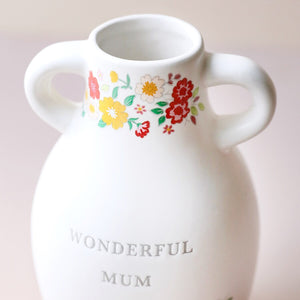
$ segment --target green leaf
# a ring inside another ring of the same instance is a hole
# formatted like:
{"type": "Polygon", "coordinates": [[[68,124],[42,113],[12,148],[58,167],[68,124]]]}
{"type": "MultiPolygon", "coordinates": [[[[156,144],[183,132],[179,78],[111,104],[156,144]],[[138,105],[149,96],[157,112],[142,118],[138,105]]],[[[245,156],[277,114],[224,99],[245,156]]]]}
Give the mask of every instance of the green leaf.
{"type": "Polygon", "coordinates": [[[130,118],[128,121],[129,129],[131,130],[133,126],[131,120],[130,122],[130,118]]]}
{"type": "Polygon", "coordinates": [[[82,117],[86,116],[85,115],[85,111],[83,109],[82,113],[82,117]]]}
{"type": "Polygon", "coordinates": [[[200,111],[204,111],[205,109],[205,107],[203,103],[201,101],[198,105],[198,106],[200,110],[200,111]]]}
{"type": "Polygon", "coordinates": [[[194,106],[192,106],[191,109],[191,114],[195,116],[199,115],[198,114],[198,111],[196,107],[194,106]]]}
{"type": "Polygon", "coordinates": [[[154,108],[156,109],[152,109],[151,111],[156,114],[162,114],[164,111],[160,108],[154,108]]]}
{"type": "Polygon", "coordinates": [[[130,77],[127,73],[126,80],[127,78],[127,87],[131,86],[130,85],[130,77]]]}
{"type": "Polygon", "coordinates": [[[197,95],[199,92],[199,87],[197,87],[193,92],[193,97],[197,96],[197,95]]]}
{"type": "Polygon", "coordinates": [[[99,127],[104,128],[107,124],[101,119],[98,124],[99,127]]]}
{"type": "Polygon", "coordinates": [[[135,97],[135,95],[129,95],[131,96],[127,96],[124,101],[124,104],[127,106],[131,106],[133,103],[133,101],[135,97]]]}
{"type": "Polygon", "coordinates": [[[116,99],[118,95],[118,91],[119,87],[115,87],[113,90],[112,94],[112,98],[115,99],[116,99]]]}
{"type": "Polygon", "coordinates": [[[167,104],[168,106],[168,102],[160,101],[161,102],[157,102],[156,104],[162,107],[166,106],[167,104]]]}
{"type": "Polygon", "coordinates": [[[163,124],[166,120],[166,118],[164,115],[160,117],[158,121],[159,125],[163,124]]]}

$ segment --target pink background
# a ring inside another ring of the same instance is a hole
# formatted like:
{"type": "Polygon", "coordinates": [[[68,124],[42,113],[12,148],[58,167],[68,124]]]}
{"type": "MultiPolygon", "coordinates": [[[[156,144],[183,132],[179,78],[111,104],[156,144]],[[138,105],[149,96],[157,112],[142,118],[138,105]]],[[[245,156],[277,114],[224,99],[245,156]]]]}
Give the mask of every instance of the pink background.
{"type": "MultiPolygon", "coordinates": [[[[226,6],[220,8],[213,0],[210,8],[204,7],[210,14],[210,18],[206,14],[199,22],[192,8],[190,13],[180,13],[165,6],[159,12],[178,16],[192,23],[203,32],[208,51],[233,53],[248,56],[263,66],[273,79],[277,90],[278,104],[274,119],[269,127],[261,134],[249,141],[239,146],[248,164],[257,193],[261,220],[260,252],[251,300],[300,300],[300,294],[300,144],[299,138],[300,128],[300,102],[298,94],[300,75],[300,43],[299,34],[300,22],[296,23],[297,1],[261,1],[257,8],[269,13],[264,18],[261,10],[256,14],[253,6],[248,9],[252,13],[253,29],[246,10],[240,6],[235,13],[226,6]],[[281,7],[280,4],[287,3],[292,8],[281,7]],[[268,3],[272,3],[272,9],[268,10],[268,3]],[[285,22],[293,25],[290,30],[285,22]],[[244,38],[246,31],[250,39],[244,38]],[[219,10],[223,9],[222,20],[219,10]],[[273,33],[280,29],[280,34],[273,33]]],[[[11,1],[0,22],[0,80],[1,84],[0,95],[0,231],[0,299],[11,300],[41,300],[34,275],[30,244],[30,212],[34,191],[43,163],[60,134],[49,127],[32,112],[25,98],[23,90],[23,80],[25,69],[34,55],[47,45],[57,41],[86,38],[92,28],[103,21],[103,15],[96,20],[95,12],[89,21],[78,22],[72,27],[71,20],[66,18],[66,27],[59,15],[55,24],[51,21],[53,7],[47,15],[46,9],[38,8],[44,15],[37,14],[26,20],[19,20],[20,24],[8,20],[7,15],[18,17],[18,9],[15,16],[10,6],[15,1],[11,1]],[[83,28],[76,34],[78,27],[83,28]]],[[[228,113],[241,111],[247,107],[251,101],[249,94],[240,87],[224,86],[210,89],[211,102],[218,113],[228,113]]],[[[76,100],[80,100],[83,87],[82,80],[72,76],[61,76],[56,80],[59,90],[76,100]]],[[[118,15],[129,14],[137,11],[119,7],[118,15]]],[[[74,15],[78,2],[70,13],[70,18],[74,15]]],[[[230,0],[232,10],[237,4],[234,0],[230,0]]],[[[30,0],[24,14],[30,10],[30,0]]],[[[112,13],[104,18],[106,19],[113,17],[112,13]]],[[[298,21],[300,18],[300,10],[298,10],[298,21]]],[[[195,5],[197,1],[189,1],[195,5]]]]}

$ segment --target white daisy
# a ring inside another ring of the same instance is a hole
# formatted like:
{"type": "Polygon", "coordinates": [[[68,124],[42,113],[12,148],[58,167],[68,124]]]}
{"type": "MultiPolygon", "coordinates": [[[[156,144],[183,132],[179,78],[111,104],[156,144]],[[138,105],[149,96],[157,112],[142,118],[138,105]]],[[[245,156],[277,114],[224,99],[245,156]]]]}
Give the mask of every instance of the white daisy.
{"type": "Polygon", "coordinates": [[[162,79],[158,76],[151,78],[152,77],[148,74],[142,77],[141,76],[141,81],[137,85],[135,90],[136,94],[141,95],[141,99],[146,102],[151,103],[154,101],[154,98],[158,98],[162,96],[164,91],[163,84],[164,86],[165,81],[166,80],[162,79]]]}

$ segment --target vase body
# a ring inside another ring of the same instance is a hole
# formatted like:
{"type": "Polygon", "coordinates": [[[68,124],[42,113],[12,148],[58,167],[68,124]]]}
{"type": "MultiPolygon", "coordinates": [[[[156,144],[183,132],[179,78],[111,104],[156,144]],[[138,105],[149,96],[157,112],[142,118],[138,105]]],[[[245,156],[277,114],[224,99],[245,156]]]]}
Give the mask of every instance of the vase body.
{"type": "MultiPolygon", "coordinates": [[[[249,299],[255,268],[258,245],[258,216],[256,198],[248,171],[240,154],[234,145],[249,138],[265,127],[272,115],[273,109],[267,110],[265,105],[258,117],[253,109],[238,119],[230,116],[222,119],[213,112],[208,101],[207,86],[216,84],[213,76],[227,76],[212,72],[221,57],[211,60],[204,51],[202,41],[192,29],[174,18],[154,15],[141,15],[114,20],[94,31],[88,40],[48,48],[33,61],[27,72],[25,86],[29,99],[45,99],[31,105],[47,122],[63,132],[44,165],[36,190],[32,211],[32,245],[35,268],[43,300],[162,300],[171,299],[208,300],[249,299]],[[54,73],[68,71],[85,77],[86,91],[81,105],[74,107],[54,91],[50,91],[48,82],[54,73]],[[178,31],[173,25],[183,25],[180,45],[176,45],[178,31]],[[46,58],[50,60],[45,71],[38,72],[40,63],[46,58]],[[170,22],[167,44],[162,23],[170,22]],[[85,62],[73,67],[74,58],[85,62]],[[61,68],[51,57],[59,57],[61,68]],[[61,110],[56,109],[56,104],[61,102],[61,110]],[[246,126],[237,126],[245,121],[246,126]],[[260,116],[266,120],[260,123],[260,116]]],[[[250,61],[243,61],[245,68],[236,80],[250,81],[253,76],[243,78],[250,61]]],[[[233,57],[226,56],[222,66],[233,69],[241,64],[227,64],[233,57]]],[[[224,83],[234,80],[229,74],[224,83]]],[[[267,101],[273,98],[272,92],[268,92],[267,101]]]]}
{"type": "Polygon", "coordinates": [[[188,130],[181,140],[161,140],[156,145],[152,141],[131,139],[127,135],[113,137],[92,127],[83,130],[75,127],[61,137],[48,158],[40,178],[35,197],[32,215],[32,241],[35,265],[44,300],[119,299],[182,299],[188,295],[189,299],[229,299],[233,294],[236,299],[247,299],[252,283],[256,259],[258,231],[256,202],[252,186],[242,159],[236,150],[226,154],[204,145],[197,131],[188,130]]]}

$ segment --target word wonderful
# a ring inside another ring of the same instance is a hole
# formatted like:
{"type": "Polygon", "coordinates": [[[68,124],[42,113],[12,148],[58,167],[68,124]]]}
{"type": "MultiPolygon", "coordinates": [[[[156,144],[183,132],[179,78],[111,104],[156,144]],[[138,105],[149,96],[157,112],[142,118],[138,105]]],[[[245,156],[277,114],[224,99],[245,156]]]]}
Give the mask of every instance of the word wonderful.
{"type": "Polygon", "coordinates": [[[193,252],[193,248],[189,245],[189,241],[176,242],[170,243],[157,243],[153,244],[141,243],[131,243],[115,241],[106,240],[96,237],[90,235],[86,235],[80,232],[71,229],[71,241],[76,244],[84,247],[88,249],[99,251],[99,252],[114,255],[136,256],[143,257],[157,257],[167,255],[172,256],[190,254],[193,252]]]}

